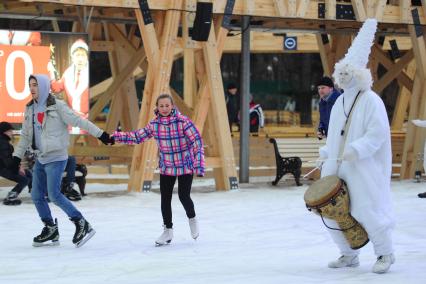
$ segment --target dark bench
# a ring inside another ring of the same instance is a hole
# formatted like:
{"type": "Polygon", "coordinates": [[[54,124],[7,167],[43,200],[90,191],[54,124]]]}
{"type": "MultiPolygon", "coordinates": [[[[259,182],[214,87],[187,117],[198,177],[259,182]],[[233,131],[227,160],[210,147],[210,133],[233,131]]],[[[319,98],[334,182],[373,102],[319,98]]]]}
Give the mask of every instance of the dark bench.
{"type": "Polygon", "coordinates": [[[272,184],[277,185],[280,180],[285,174],[290,173],[294,176],[297,186],[301,186],[300,179],[301,173],[302,161],[299,157],[295,156],[291,157],[282,157],[280,153],[277,141],[275,138],[270,138],[269,141],[274,145],[274,149],[276,162],[276,177],[272,184]]]}
{"type": "Polygon", "coordinates": [[[275,186],[281,178],[287,173],[292,173],[296,180],[296,185],[301,185],[300,180],[300,174],[305,174],[316,167],[316,161],[319,156],[319,148],[325,145],[325,140],[319,140],[313,137],[306,137],[304,138],[271,138],[270,142],[274,145],[277,169],[276,179],[273,183],[275,186]]]}

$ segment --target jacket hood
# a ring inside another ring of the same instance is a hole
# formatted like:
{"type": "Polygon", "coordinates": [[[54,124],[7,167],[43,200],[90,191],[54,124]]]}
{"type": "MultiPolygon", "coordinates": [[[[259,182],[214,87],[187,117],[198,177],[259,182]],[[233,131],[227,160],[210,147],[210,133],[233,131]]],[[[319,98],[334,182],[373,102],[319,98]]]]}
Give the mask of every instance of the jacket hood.
{"type": "Polygon", "coordinates": [[[47,99],[49,95],[50,87],[50,80],[48,76],[43,74],[34,74],[30,76],[37,78],[36,79],[38,84],[39,96],[37,102],[37,104],[41,106],[45,106],[46,104],[47,99]]]}

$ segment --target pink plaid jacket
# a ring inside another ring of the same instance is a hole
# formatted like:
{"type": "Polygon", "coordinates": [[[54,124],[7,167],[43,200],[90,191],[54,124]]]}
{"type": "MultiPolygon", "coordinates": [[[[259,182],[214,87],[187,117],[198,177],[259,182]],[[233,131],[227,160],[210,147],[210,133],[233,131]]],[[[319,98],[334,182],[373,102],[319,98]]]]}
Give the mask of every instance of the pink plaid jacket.
{"type": "Polygon", "coordinates": [[[152,120],[144,128],[129,132],[113,132],[113,136],[116,142],[132,145],[142,143],[146,140],[152,137],[155,139],[159,150],[159,165],[160,173],[164,175],[178,176],[186,174],[191,174],[195,173],[198,176],[204,176],[205,167],[203,141],[199,132],[191,120],[187,117],[181,114],[177,109],[173,109],[170,115],[166,117],[161,116],[156,110],[156,117],[152,120]]]}

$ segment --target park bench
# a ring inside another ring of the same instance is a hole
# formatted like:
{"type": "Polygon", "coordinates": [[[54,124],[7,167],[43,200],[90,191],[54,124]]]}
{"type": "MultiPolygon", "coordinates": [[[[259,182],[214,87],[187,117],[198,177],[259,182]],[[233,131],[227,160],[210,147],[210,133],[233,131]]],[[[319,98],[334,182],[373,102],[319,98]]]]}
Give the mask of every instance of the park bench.
{"type": "Polygon", "coordinates": [[[319,148],[325,144],[325,140],[319,140],[316,138],[270,138],[269,140],[272,145],[273,143],[276,163],[276,177],[272,184],[277,185],[280,180],[285,174],[289,173],[293,174],[297,185],[301,185],[300,179],[302,172],[305,172],[315,167],[315,162],[319,156],[319,148]]]}

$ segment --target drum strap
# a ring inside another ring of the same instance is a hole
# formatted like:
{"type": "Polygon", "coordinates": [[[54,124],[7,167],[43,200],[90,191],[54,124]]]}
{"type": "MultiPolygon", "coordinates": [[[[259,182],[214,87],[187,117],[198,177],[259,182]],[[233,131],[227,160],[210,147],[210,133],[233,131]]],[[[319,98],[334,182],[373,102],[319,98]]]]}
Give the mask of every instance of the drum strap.
{"type": "MultiPolygon", "coordinates": [[[[341,132],[342,137],[343,135],[341,142],[339,146],[338,159],[342,160],[342,156],[344,148],[346,141],[348,130],[350,126],[353,110],[354,109],[359,97],[361,93],[361,91],[359,91],[355,98],[353,103],[347,116],[345,113],[346,119],[345,123],[341,132]]],[[[343,110],[344,112],[344,108],[343,106],[343,110]]],[[[339,165],[340,167],[340,162],[339,165]]]]}

